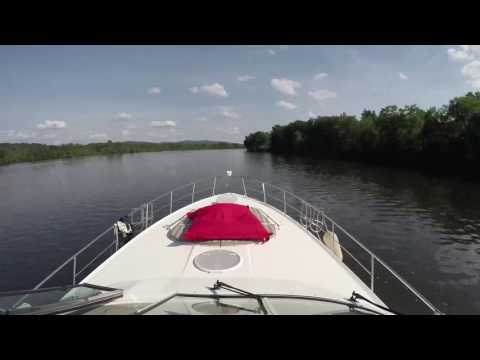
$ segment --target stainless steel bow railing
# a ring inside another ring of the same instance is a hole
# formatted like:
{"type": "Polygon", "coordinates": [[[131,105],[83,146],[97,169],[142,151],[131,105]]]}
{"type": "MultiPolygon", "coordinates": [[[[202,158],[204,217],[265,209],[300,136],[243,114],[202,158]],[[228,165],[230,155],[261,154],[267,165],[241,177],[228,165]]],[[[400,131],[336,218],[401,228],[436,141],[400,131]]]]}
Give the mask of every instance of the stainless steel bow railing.
{"type": "MultiPolygon", "coordinates": [[[[338,236],[343,255],[343,262],[385,302],[399,310],[406,304],[412,313],[425,313],[442,314],[439,310],[389,266],[353,236],[321,210],[294,194],[277,186],[247,177],[237,176],[220,176],[200,180],[178,187],[132,210],[128,215],[134,230],[134,235],[138,234],[160,219],[187,205],[219,193],[232,192],[253,198],[275,208],[296,221],[320,241],[327,230],[338,236]]],[[[35,286],[35,290],[53,282],[56,276],[62,279],[63,283],[77,284],[103,260],[103,261],[118,250],[123,245],[115,226],[104,231],[84,246],[35,286]]]]}

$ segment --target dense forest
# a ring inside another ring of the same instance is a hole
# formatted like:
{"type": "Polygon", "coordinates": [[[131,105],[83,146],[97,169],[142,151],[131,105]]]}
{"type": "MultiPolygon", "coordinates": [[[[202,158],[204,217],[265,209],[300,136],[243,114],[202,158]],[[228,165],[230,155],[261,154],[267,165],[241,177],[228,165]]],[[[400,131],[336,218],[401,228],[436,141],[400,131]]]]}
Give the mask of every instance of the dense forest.
{"type": "Polygon", "coordinates": [[[270,132],[255,132],[245,138],[244,144],[248,151],[268,151],[275,153],[296,154],[334,159],[355,160],[398,166],[414,167],[450,173],[457,171],[476,175],[480,175],[480,92],[471,93],[455,98],[440,108],[433,107],[425,111],[414,105],[402,107],[388,106],[377,112],[370,110],[364,110],[360,118],[343,114],[336,116],[322,116],[305,121],[296,121],[284,126],[275,125],[270,132]]]}
{"type": "Polygon", "coordinates": [[[244,145],[224,142],[202,141],[187,141],[172,143],[125,142],[115,142],[109,141],[104,143],[93,143],[85,145],[75,144],[66,144],[57,146],[40,144],[20,143],[0,143],[0,165],[22,162],[30,162],[43,160],[79,157],[97,155],[118,154],[147,152],[155,152],[171,150],[192,150],[221,149],[242,148],[244,145]]]}

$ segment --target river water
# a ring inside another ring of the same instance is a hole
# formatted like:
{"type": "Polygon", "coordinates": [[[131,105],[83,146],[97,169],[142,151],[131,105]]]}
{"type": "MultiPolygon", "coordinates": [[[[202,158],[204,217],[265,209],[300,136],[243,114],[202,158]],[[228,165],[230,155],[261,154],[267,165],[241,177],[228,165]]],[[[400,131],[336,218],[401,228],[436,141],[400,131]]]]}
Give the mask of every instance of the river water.
{"type": "Polygon", "coordinates": [[[243,150],[210,150],[206,151],[182,151],[94,157],[0,166],[0,291],[31,288],[77,250],[131,209],[177,186],[202,178],[225,174],[225,170],[232,169],[235,175],[245,175],[272,183],[295,193],[319,207],[373,251],[423,294],[442,311],[447,313],[464,314],[480,313],[480,184],[463,180],[432,177],[418,172],[394,169],[355,163],[277,156],[269,154],[248,153],[243,150]]]}

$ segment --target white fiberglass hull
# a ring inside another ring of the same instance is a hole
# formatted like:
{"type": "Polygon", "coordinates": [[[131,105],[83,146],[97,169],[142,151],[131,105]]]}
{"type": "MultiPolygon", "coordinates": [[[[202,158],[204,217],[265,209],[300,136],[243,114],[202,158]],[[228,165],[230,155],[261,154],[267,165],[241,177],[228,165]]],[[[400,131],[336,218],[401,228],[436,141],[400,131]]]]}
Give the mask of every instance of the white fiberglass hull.
{"type": "Polygon", "coordinates": [[[203,199],[182,208],[165,217],[149,227],[124,246],[85,278],[82,282],[116,288],[124,290],[124,296],[117,303],[147,303],[157,301],[174,293],[207,294],[209,288],[218,280],[255,293],[268,294],[282,294],[324,297],[345,300],[351,297],[353,291],[358,292],[371,301],[384,305],[382,301],[336,256],[320,241],[298,223],[274,207],[249,197],[237,194],[232,194],[238,204],[247,205],[261,210],[279,225],[275,235],[266,243],[245,243],[222,241],[208,244],[172,241],[167,235],[170,226],[190,211],[212,204],[223,194],[203,199]],[[199,254],[216,249],[231,250],[240,256],[240,262],[230,269],[223,271],[204,271],[194,264],[194,260],[199,254]]]}

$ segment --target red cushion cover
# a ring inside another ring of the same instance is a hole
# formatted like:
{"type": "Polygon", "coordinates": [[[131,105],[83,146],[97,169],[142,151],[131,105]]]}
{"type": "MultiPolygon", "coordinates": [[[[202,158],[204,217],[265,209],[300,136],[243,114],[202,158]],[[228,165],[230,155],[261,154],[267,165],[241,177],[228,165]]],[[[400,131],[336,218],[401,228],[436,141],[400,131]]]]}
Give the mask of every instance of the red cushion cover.
{"type": "Polygon", "coordinates": [[[233,204],[223,203],[203,207],[186,215],[193,221],[187,232],[183,235],[182,239],[189,241],[226,240],[255,240],[264,242],[267,241],[272,233],[266,229],[250,210],[248,206],[233,204]]]}

